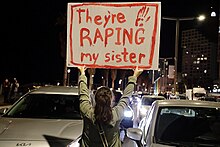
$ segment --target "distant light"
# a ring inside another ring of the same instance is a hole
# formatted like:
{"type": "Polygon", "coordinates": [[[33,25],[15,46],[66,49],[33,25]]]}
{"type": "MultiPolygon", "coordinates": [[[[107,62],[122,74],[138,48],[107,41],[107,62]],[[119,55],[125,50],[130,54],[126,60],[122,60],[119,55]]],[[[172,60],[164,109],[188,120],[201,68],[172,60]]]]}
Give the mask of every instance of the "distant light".
{"type": "Polygon", "coordinates": [[[67,71],[69,74],[71,70],[69,69],[67,71]]]}
{"type": "Polygon", "coordinates": [[[133,116],[132,111],[127,110],[125,111],[124,112],[124,117],[128,117],[129,118],[133,116]]]}
{"type": "Polygon", "coordinates": [[[212,11],[214,12],[211,12],[211,17],[216,17],[216,12],[212,11]]]}
{"type": "Polygon", "coordinates": [[[120,79],[119,82],[120,85],[122,83],[122,79],[120,79]]]}
{"type": "Polygon", "coordinates": [[[207,70],[204,70],[204,73],[207,73],[207,70]]]}
{"type": "Polygon", "coordinates": [[[186,55],[187,54],[190,52],[186,51],[186,55]]]}
{"type": "Polygon", "coordinates": [[[217,92],[217,89],[213,89],[213,92],[217,92]]]}
{"type": "Polygon", "coordinates": [[[201,21],[205,20],[205,15],[201,15],[197,18],[200,22],[201,21]]]}

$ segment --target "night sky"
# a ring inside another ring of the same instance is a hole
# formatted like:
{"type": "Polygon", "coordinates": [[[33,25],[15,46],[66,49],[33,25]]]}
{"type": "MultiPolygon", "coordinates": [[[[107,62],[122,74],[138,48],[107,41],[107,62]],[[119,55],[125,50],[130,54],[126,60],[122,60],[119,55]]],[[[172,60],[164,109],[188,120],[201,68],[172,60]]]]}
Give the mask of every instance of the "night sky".
{"type": "MultiPolygon", "coordinates": [[[[62,0],[45,0],[41,2],[32,0],[26,1],[22,0],[13,2],[12,1],[2,2],[0,12],[1,19],[0,28],[1,39],[0,62],[0,79],[1,81],[6,78],[11,78],[15,77],[23,84],[27,83],[38,82],[52,83],[54,82],[63,80],[64,59],[61,53],[59,38],[59,33],[65,29],[65,26],[57,25],[57,19],[66,13],[67,9],[67,3],[72,1],[62,0]]],[[[219,0],[162,0],[161,6],[162,16],[173,17],[188,17],[197,16],[202,13],[207,15],[208,19],[203,24],[195,22],[181,23],[180,26],[180,31],[189,28],[197,28],[203,32],[210,41],[217,43],[218,18],[210,18],[210,14],[213,8],[219,16],[219,0]]],[[[175,39],[175,22],[162,20],[161,22],[160,57],[174,57],[175,39]]],[[[74,69],[72,70],[76,71],[78,70],[74,69]]]]}

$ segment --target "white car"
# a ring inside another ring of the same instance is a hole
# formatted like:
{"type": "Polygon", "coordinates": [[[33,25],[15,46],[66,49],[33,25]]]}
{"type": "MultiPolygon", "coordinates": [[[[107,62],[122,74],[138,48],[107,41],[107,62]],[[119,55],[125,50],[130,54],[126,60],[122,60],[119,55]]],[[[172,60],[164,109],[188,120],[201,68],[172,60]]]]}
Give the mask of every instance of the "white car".
{"type": "Polygon", "coordinates": [[[137,108],[139,108],[139,121],[143,119],[142,118],[146,116],[148,111],[150,108],[153,102],[157,100],[165,100],[165,97],[164,96],[152,95],[143,95],[141,99],[139,105],[141,105],[137,108]]]}
{"type": "Polygon", "coordinates": [[[79,103],[78,88],[74,87],[56,86],[44,86],[46,87],[41,87],[28,93],[23,96],[14,104],[6,111],[3,110],[4,114],[0,118],[0,147],[65,147],[70,144],[75,147],[79,146],[78,141],[81,135],[83,127],[83,122],[79,110],[79,103]]]}
{"type": "MultiPolygon", "coordinates": [[[[127,136],[131,139],[136,141],[136,146],[153,147],[214,147],[220,147],[220,103],[214,102],[202,101],[180,100],[161,100],[154,102],[147,116],[141,122],[139,128],[129,128],[127,131],[127,136]]],[[[132,142],[131,144],[126,146],[131,146],[132,142]]]]}

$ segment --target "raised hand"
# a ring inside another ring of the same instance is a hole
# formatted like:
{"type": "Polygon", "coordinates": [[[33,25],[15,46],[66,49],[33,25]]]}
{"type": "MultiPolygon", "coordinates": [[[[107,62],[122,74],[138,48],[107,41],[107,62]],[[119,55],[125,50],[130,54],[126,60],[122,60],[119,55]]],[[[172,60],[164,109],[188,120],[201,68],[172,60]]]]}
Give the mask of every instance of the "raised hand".
{"type": "Polygon", "coordinates": [[[85,75],[85,73],[86,69],[87,69],[85,65],[83,66],[79,66],[78,68],[80,71],[81,75],[85,75]]]}
{"type": "Polygon", "coordinates": [[[143,71],[143,69],[138,69],[138,66],[137,66],[134,71],[133,77],[134,76],[138,77],[143,71]]]}
{"type": "Polygon", "coordinates": [[[143,6],[138,12],[135,23],[135,26],[139,26],[139,27],[143,26],[143,23],[149,21],[150,17],[149,15],[147,18],[147,15],[149,11],[149,7],[143,6]]]}

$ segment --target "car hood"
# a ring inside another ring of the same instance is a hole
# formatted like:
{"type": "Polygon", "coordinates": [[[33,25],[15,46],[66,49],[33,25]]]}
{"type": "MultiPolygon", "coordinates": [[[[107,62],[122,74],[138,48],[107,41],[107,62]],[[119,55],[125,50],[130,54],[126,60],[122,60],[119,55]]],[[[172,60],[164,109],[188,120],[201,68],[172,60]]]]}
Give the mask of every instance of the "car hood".
{"type": "Polygon", "coordinates": [[[18,140],[24,140],[41,141],[45,141],[45,139],[57,138],[61,138],[74,140],[80,136],[82,131],[83,126],[82,125],[82,120],[71,120],[51,119],[39,119],[9,118],[1,118],[0,121],[0,141],[7,140],[7,141],[18,140]]]}
{"type": "Polygon", "coordinates": [[[141,105],[141,108],[150,109],[151,105],[141,105]]]}
{"type": "Polygon", "coordinates": [[[153,143],[151,147],[176,147],[174,146],[168,145],[156,144],[153,143]]]}

